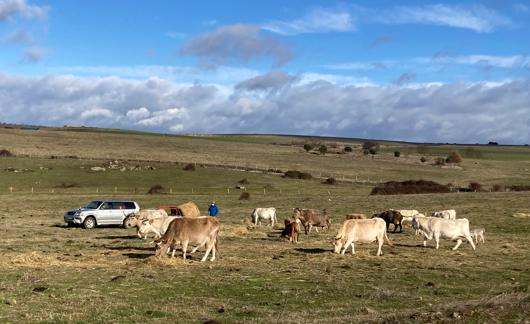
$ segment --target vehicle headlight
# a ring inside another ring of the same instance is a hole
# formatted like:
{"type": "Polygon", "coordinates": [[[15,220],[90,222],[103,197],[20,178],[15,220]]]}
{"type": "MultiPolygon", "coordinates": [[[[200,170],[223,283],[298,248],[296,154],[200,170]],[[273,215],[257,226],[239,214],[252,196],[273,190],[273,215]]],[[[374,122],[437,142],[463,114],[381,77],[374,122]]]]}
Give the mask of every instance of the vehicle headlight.
{"type": "Polygon", "coordinates": [[[77,212],[73,215],[76,216],[80,216],[81,214],[81,212],[77,212]]]}

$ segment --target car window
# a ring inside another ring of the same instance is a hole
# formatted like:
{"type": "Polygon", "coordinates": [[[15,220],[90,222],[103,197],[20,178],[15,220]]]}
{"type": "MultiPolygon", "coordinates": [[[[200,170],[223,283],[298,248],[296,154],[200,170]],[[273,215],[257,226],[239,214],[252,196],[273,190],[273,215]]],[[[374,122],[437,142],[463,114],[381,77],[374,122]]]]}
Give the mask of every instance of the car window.
{"type": "Polygon", "coordinates": [[[102,201],[93,201],[91,202],[85,206],[85,208],[90,209],[96,209],[101,205],[102,201]]]}
{"type": "Polygon", "coordinates": [[[125,205],[125,209],[135,209],[136,207],[134,203],[132,202],[126,202],[124,203],[125,205]]]}
{"type": "Polygon", "coordinates": [[[122,202],[113,202],[112,205],[112,209],[125,209],[125,204],[122,202]]]}
{"type": "Polygon", "coordinates": [[[107,202],[103,203],[103,204],[100,209],[103,210],[113,209],[112,208],[112,203],[108,202],[107,202]]]}

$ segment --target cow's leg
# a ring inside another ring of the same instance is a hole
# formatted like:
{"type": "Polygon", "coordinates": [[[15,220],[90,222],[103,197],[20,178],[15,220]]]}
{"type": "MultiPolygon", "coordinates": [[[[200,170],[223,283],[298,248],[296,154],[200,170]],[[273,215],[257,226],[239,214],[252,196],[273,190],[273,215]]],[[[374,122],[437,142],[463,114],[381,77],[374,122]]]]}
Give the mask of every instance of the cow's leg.
{"type": "Polygon", "coordinates": [[[484,235],[483,232],[480,236],[482,244],[483,243],[485,243],[484,235]]]}
{"type": "Polygon", "coordinates": [[[436,244],[436,249],[440,249],[439,248],[440,235],[435,233],[434,236],[434,237],[436,244]]]}
{"type": "Polygon", "coordinates": [[[383,254],[382,252],[382,248],[384,241],[382,236],[378,237],[377,236],[378,246],[377,256],[379,256],[383,254]]]}
{"type": "Polygon", "coordinates": [[[315,226],[315,230],[318,234],[319,233],[318,226],[315,226]]]}
{"type": "Polygon", "coordinates": [[[207,246],[205,254],[201,260],[201,262],[203,262],[207,260],[207,258],[213,247],[215,242],[211,242],[214,240],[209,239],[206,245],[206,248],[207,246]]]}
{"type": "Polygon", "coordinates": [[[217,238],[216,238],[212,241],[214,241],[212,244],[212,256],[210,260],[210,261],[214,261],[216,257],[217,248],[216,247],[216,242],[217,238]]]}
{"type": "Polygon", "coordinates": [[[466,236],[465,234],[465,237],[467,240],[471,245],[473,249],[473,250],[477,250],[476,249],[475,245],[472,239],[468,233],[466,236]]]}
{"type": "Polygon", "coordinates": [[[452,250],[457,250],[460,245],[461,245],[462,241],[461,239],[457,239],[457,242],[455,246],[452,250]]]}
{"type": "Polygon", "coordinates": [[[183,254],[183,259],[186,260],[187,249],[189,241],[187,240],[181,242],[183,254]]]}
{"type": "Polygon", "coordinates": [[[354,242],[351,243],[352,251],[352,255],[356,254],[355,253],[354,242]]]}
{"type": "Polygon", "coordinates": [[[348,240],[344,245],[343,250],[341,254],[343,254],[344,255],[349,246],[352,245],[352,253],[354,253],[353,240],[348,240]]]}

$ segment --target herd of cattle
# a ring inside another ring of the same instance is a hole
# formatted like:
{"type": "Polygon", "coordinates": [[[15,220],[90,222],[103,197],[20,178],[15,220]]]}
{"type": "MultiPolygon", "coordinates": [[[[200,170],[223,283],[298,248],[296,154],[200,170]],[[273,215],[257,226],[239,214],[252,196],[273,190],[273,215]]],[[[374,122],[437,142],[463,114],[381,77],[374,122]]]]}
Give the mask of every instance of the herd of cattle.
{"type": "MultiPolygon", "coordinates": [[[[377,256],[382,255],[382,247],[385,241],[388,245],[393,246],[387,235],[389,225],[393,223],[393,232],[402,232],[402,223],[410,220],[416,235],[421,235],[424,239],[423,245],[426,246],[428,240],[434,239],[438,250],[440,238],[446,238],[457,242],[453,249],[458,249],[464,239],[468,241],[471,246],[475,251],[475,241],[484,243],[484,228],[470,230],[469,221],[465,218],[457,219],[455,210],[448,210],[433,212],[431,217],[427,217],[416,210],[390,210],[374,214],[369,218],[364,214],[347,214],[346,218],[334,239],[334,252],[344,254],[350,246],[353,255],[355,243],[369,243],[377,241],[378,245],[377,256]]],[[[201,261],[206,261],[211,252],[211,261],[215,260],[218,249],[218,237],[220,226],[218,218],[209,216],[201,216],[197,205],[191,202],[185,204],[186,213],[182,216],[169,216],[164,209],[145,209],[130,216],[129,227],[136,227],[138,236],[145,239],[150,234],[155,234],[156,256],[164,256],[172,251],[173,257],[178,246],[182,248],[184,260],[186,257],[188,246],[193,246],[191,253],[204,246],[206,251],[201,261]]],[[[313,228],[317,233],[319,229],[329,228],[331,224],[331,219],[325,210],[294,208],[292,217],[285,220],[285,228],[282,233],[282,237],[288,237],[290,242],[297,243],[302,226],[306,235],[310,234],[313,228]]],[[[276,208],[255,208],[251,215],[252,222],[256,225],[261,224],[262,219],[269,222],[272,227],[277,223],[276,208]]]]}

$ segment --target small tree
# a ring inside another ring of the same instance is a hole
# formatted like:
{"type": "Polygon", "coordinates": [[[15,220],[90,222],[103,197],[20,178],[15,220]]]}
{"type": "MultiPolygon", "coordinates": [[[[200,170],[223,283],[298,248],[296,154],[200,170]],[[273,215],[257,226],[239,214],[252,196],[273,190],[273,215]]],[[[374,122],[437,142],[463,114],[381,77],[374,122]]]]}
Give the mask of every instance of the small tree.
{"type": "Polygon", "coordinates": [[[420,158],[420,160],[423,164],[424,163],[427,161],[427,158],[423,156],[420,158]]]}
{"type": "Polygon", "coordinates": [[[477,192],[482,190],[482,185],[480,183],[476,182],[470,182],[468,186],[468,188],[472,190],[473,191],[477,192]]]}
{"type": "Polygon", "coordinates": [[[401,151],[395,151],[394,153],[394,157],[398,157],[399,158],[401,153],[399,152],[401,151]]]}
{"type": "Polygon", "coordinates": [[[448,163],[458,163],[462,162],[462,158],[460,154],[458,152],[454,151],[447,156],[446,161],[448,163]]]}
{"type": "Polygon", "coordinates": [[[319,148],[319,152],[324,155],[325,153],[326,155],[327,150],[327,146],[325,145],[321,145],[319,148]]]}
{"type": "Polygon", "coordinates": [[[303,147],[306,152],[308,152],[312,150],[313,149],[313,145],[306,143],[303,147]]]}
{"type": "Polygon", "coordinates": [[[373,150],[377,151],[379,148],[379,143],[373,142],[371,141],[367,141],[362,144],[362,149],[365,150],[373,150]]]}
{"type": "Polygon", "coordinates": [[[347,146],[345,147],[344,148],[344,152],[352,152],[353,151],[352,147],[348,146],[347,146]]]}
{"type": "Polygon", "coordinates": [[[435,159],[435,165],[438,165],[442,166],[446,164],[446,159],[442,157],[439,157],[435,159]]]}

